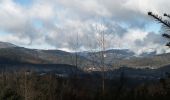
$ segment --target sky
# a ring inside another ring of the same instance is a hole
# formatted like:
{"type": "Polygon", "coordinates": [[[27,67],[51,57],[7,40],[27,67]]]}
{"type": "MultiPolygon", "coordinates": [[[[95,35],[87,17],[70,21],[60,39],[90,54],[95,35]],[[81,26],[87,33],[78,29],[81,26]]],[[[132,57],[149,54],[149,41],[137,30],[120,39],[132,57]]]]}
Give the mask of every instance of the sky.
{"type": "Polygon", "coordinates": [[[82,51],[99,49],[100,45],[101,33],[104,33],[105,39],[105,48],[108,49],[118,48],[119,49],[129,49],[139,54],[146,51],[148,52],[155,51],[158,53],[162,53],[169,52],[169,49],[165,45],[168,41],[161,37],[161,25],[156,22],[150,17],[146,14],[149,10],[157,14],[162,15],[165,13],[170,13],[168,9],[170,9],[170,0],[0,0],[0,41],[5,42],[9,42],[19,46],[30,48],[39,49],[58,49],[68,51],[73,51],[77,50],[82,51]]]}

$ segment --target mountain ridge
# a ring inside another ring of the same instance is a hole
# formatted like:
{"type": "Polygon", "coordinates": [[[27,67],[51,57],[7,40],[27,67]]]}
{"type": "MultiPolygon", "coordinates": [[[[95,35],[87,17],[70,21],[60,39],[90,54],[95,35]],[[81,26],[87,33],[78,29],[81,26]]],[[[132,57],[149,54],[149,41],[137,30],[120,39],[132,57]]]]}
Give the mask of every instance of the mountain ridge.
{"type": "MultiPolygon", "coordinates": [[[[101,59],[100,55],[101,51],[94,52],[90,52],[86,51],[87,52],[81,52],[73,53],[60,50],[48,50],[30,49],[26,48],[17,46],[13,44],[5,42],[0,42],[0,64],[9,63],[21,63],[40,64],[61,64],[76,65],[76,54],[77,56],[78,65],[81,69],[82,68],[88,67],[86,68],[95,67],[100,67],[101,59]]],[[[149,68],[153,69],[170,64],[170,61],[167,59],[170,59],[170,53],[164,54],[155,55],[155,53],[150,54],[138,57],[136,57],[134,52],[127,49],[112,49],[104,51],[105,58],[104,60],[105,66],[112,69],[113,68],[118,68],[122,66],[126,66],[134,68],[145,68],[149,67],[149,68]]]]}

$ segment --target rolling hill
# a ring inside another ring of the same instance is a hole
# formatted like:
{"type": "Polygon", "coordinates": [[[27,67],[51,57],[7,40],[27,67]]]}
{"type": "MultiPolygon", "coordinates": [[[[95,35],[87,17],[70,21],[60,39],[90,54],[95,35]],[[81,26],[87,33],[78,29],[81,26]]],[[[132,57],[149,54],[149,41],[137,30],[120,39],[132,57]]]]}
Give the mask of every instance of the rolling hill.
{"type": "MultiPolygon", "coordinates": [[[[26,69],[33,70],[41,73],[40,74],[40,75],[45,72],[46,73],[50,72],[56,74],[56,75],[73,76],[77,73],[80,77],[82,76],[86,76],[101,77],[102,74],[100,66],[100,56],[98,56],[102,53],[100,51],[96,52],[84,52],[72,53],[59,50],[44,50],[30,49],[22,47],[17,46],[9,43],[4,42],[0,42],[0,71],[7,71],[5,70],[12,71],[10,70],[16,71],[22,69],[26,69]],[[79,54],[77,55],[78,61],[78,66],[75,66],[75,58],[76,54],[79,54]]],[[[128,77],[134,79],[145,80],[149,79],[150,80],[155,80],[165,76],[166,73],[170,73],[170,53],[157,55],[151,54],[140,56],[135,56],[135,53],[129,50],[125,49],[120,50],[118,49],[113,49],[105,51],[104,52],[105,56],[105,60],[106,78],[119,78],[122,72],[128,77]]]]}
{"type": "MultiPolygon", "coordinates": [[[[76,54],[78,54],[77,56],[78,62],[78,66],[81,68],[99,67],[101,59],[100,55],[101,53],[100,51],[96,52],[84,52],[72,53],[59,50],[44,50],[30,49],[22,47],[17,46],[10,43],[4,42],[0,42],[0,64],[62,64],[75,65],[75,58],[76,54]]],[[[122,67],[120,66],[126,66],[132,68],[149,68],[154,69],[158,68],[162,66],[169,65],[170,63],[170,53],[164,54],[156,55],[152,53],[152,55],[147,53],[145,55],[137,57],[136,55],[135,57],[135,53],[127,49],[110,49],[112,50],[108,50],[104,51],[105,59],[105,66],[109,69],[122,67]]]]}

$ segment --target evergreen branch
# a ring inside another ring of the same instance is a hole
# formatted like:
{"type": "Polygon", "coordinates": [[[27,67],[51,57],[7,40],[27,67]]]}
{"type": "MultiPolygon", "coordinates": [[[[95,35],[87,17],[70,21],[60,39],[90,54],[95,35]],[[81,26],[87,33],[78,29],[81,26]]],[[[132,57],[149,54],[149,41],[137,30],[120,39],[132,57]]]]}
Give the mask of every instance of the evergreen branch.
{"type": "Polygon", "coordinates": [[[170,43],[169,41],[166,45],[166,46],[170,47],[170,43]]]}
{"type": "Polygon", "coordinates": [[[166,20],[163,20],[161,16],[156,15],[151,12],[148,12],[148,15],[152,17],[157,21],[160,23],[163,23],[161,24],[166,25],[164,26],[170,28],[170,22],[166,20]]]}
{"type": "Polygon", "coordinates": [[[165,13],[164,16],[170,18],[170,15],[165,13]]]}
{"type": "Polygon", "coordinates": [[[170,35],[168,34],[162,34],[163,37],[168,38],[170,39],[170,35]]]}

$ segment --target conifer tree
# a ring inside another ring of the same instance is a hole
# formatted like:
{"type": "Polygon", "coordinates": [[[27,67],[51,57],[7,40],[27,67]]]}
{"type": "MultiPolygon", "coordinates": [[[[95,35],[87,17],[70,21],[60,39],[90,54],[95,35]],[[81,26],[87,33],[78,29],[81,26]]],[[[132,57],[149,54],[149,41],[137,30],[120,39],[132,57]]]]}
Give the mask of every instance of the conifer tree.
{"type": "MultiPolygon", "coordinates": [[[[168,20],[166,20],[169,19],[170,19],[170,15],[165,13],[163,16],[165,17],[164,18],[166,17],[167,19],[164,19],[163,18],[163,17],[158,15],[159,14],[155,14],[151,12],[148,12],[148,15],[155,19],[155,20],[161,24],[162,24],[163,32],[165,33],[162,33],[162,36],[170,40],[170,33],[169,34],[170,28],[170,21],[168,20]]],[[[165,45],[169,47],[170,47],[170,41],[165,45]]]]}

